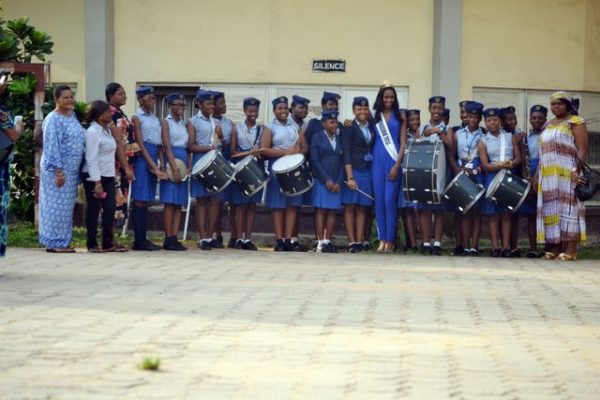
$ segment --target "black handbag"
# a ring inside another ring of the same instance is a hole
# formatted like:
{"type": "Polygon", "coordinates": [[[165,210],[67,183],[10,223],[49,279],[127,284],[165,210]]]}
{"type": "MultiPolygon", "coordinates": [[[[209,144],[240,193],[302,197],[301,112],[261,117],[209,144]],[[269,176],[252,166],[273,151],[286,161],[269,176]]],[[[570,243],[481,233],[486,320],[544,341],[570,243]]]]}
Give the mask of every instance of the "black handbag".
{"type": "Polygon", "coordinates": [[[580,201],[586,201],[592,199],[597,193],[600,189],[600,172],[593,169],[587,164],[583,162],[580,162],[581,176],[585,179],[585,183],[576,187],[575,190],[576,195],[580,201]]]}

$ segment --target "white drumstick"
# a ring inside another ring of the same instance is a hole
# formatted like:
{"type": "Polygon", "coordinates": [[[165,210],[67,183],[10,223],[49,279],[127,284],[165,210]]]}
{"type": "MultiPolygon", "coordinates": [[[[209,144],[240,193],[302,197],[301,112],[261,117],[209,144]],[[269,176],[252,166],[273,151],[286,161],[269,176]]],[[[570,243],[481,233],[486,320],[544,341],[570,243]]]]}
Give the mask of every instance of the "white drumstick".
{"type": "MultiPolygon", "coordinates": [[[[374,197],[370,196],[370,195],[363,191],[357,186],[356,191],[358,191],[358,192],[371,200],[374,200],[374,197]]],[[[346,182],[345,180],[344,183],[348,184],[347,180],[346,182]]]]}

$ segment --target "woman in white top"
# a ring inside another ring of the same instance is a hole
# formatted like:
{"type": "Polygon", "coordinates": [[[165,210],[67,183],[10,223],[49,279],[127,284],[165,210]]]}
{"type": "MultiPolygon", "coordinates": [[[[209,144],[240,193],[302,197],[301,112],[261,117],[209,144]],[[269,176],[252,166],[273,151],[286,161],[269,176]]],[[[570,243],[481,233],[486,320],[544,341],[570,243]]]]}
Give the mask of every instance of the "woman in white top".
{"type": "Polygon", "coordinates": [[[87,203],[86,217],[87,243],[88,251],[96,253],[118,251],[128,251],[125,247],[113,241],[113,227],[116,203],[115,202],[115,155],[117,144],[110,131],[110,126],[113,122],[109,104],[99,100],[91,103],[88,109],[87,120],[89,127],[85,133],[85,156],[83,168],[83,181],[87,203]],[[102,208],[102,247],[98,248],[97,239],[98,215],[102,208]]]}

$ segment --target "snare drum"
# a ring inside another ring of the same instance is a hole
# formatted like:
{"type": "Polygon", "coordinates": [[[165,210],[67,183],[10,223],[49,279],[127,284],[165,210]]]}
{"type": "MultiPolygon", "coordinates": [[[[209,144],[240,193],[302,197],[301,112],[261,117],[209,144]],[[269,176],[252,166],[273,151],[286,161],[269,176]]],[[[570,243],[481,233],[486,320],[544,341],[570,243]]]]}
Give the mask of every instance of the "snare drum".
{"type": "Polygon", "coordinates": [[[486,191],[485,187],[481,184],[476,183],[473,178],[463,171],[461,171],[448,185],[443,193],[443,197],[455,205],[463,214],[468,212],[478,201],[486,191]]]}
{"type": "Polygon", "coordinates": [[[239,187],[242,194],[247,197],[251,197],[258,192],[268,183],[270,176],[265,172],[264,167],[255,160],[254,156],[248,155],[236,164],[235,169],[235,180],[239,187]]]}
{"type": "Polygon", "coordinates": [[[192,176],[203,183],[206,191],[213,194],[222,192],[235,178],[235,168],[226,160],[225,160],[221,153],[215,150],[211,150],[199,159],[195,164],[192,170],[192,176]]]}
{"type": "Polygon", "coordinates": [[[289,197],[296,197],[310,190],[314,184],[314,180],[308,162],[302,154],[293,154],[284,156],[275,161],[272,168],[274,174],[280,186],[280,190],[283,195],[289,197]]]}
{"type": "Polygon", "coordinates": [[[503,169],[497,172],[494,178],[487,189],[486,198],[496,204],[512,212],[516,212],[526,199],[530,191],[531,187],[530,182],[526,179],[515,176],[508,170],[503,169]]]}
{"type": "Polygon", "coordinates": [[[438,141],[434,143],[426,142],[410,142],[405,152],[404,156],[403,179],[403,189],[406,200],[410,202],[416,202],[432,204],[437,204],[441,203],[443,194],[446,184],[446,155],[443,142],[438,141]]]}

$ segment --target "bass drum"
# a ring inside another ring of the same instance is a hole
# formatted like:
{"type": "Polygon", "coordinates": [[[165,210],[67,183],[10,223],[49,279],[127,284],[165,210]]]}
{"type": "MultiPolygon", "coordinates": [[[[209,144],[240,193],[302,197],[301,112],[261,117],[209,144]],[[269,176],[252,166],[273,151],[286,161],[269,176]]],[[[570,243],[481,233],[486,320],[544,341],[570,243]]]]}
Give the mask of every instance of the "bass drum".
{"type": "Polygon", "coordinates": [[[247,197],[251,197],[267,185],[270,178],[270,176],[265,172],[263,167],[253,156],[249,155],[244,158],[236,164],[235,171],[235,180],[239,187],[242,194],[247,197]]]}
{"type": "Polygon", "coordinates": [[[448,184],[443,194],[443,197],[448,200],[458,208],[463,214],[468,212],[479,200],[484,195],[486,191],[484,186],[474,181],[468,174],[462,171],[448,184]]]}
{"type": "Polygon", "coordinates": [[[310,190],[315,182],[308,162],[302,154],[293,154],[284,156],[275,161],[272,168],[274,174],[279,184],[282,194],[288,197],[296,197],[310,190]]]}
{"type": "Polygon", "coordinates": [[[487,189],[486,195],[486,199],[490,200],[498,205],[503,207],[512,212],[516,212],[526,200],[531,189],[531,183],[526,179],[514,176],[510,171],[505,169],[497,172],[497,173],[487,189]]]}
{"type": "Polygon", "coordinates": [[[431,204],[438,204],[442,202],[443,194],[446,184],[446,154],[443,142],[439,141],[434,143],[426,142],[411,142],[406,149],[404,156],[403,179],[403,189],[406,200],[410,202],[426,203],[431,204]]]}
{"type": "Polygon", "coordinates": [[[221,153],[215,150],[211,150],[199,159],[195,164],[192,170],[192,176],[202,182],[205,186],[205,190],[211,193],[219,193],[225,189],[235,178],[235,168],[226,160],[225,160],[221,153]]]}

